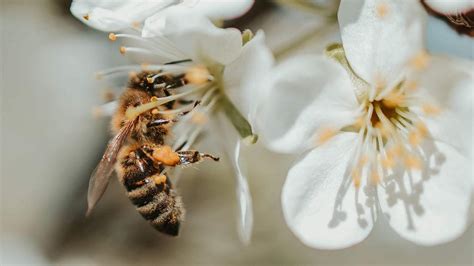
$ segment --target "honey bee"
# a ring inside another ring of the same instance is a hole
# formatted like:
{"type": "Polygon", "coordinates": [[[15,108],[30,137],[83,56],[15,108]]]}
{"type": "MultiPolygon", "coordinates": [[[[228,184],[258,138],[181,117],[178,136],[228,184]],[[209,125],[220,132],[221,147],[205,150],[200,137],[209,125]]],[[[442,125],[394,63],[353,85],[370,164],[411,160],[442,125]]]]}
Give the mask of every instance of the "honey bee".
{"type": "Polygon", "coordinates": [[[118,107],[111,121],[112,130],[115,135],[109,142],[105,152],[100,162],[92,174],[89,183],[87,216],[91,212],[106,190],[110,178],[114,169],[117,174],[119,181],[125,188],[128,197],[135,206],[138,212],[158,231],[171,236],[177,236],[184,217],[184,209],[181,198],[176,191],[166,170],[171,167],[196,163],[208,158],[218,162],[219,158],[193,150],[174,150],[169,146],[165,144],[173,123],[177,122],[176,118],[189,112],[170,115],[163,111],[171,110],[184,103],[177,100],[170,101],[156,108],[145,109],[131,116],[128,113],[142,107],[161,97],[167,97],[173,95],[172,90],[185,85],[188,82],[184,76],[167,74],[159,75],[160,71],[143,71],[132,76],[128,87],[120,97],[118,107]]]}

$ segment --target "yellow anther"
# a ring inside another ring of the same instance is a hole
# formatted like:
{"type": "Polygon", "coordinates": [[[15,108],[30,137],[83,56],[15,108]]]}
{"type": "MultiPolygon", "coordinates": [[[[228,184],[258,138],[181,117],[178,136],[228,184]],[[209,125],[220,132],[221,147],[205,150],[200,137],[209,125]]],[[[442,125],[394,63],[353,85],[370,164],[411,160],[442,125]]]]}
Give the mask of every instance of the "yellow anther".
{"type": "Polygon", "coordinates": [[[423,138],[427,136],[429,133],[428,129],[424,123],[420,121],[418,121],[415,125],[415,126],[419,133],[423,138]]]}
{"type": "Polygon", "coordinates": [[[203,84],[209,81],[209,78],[210,74],[208,70],[205,66],[197,66],[189,69],[185,75],[185,78],[189,83],[198,85],[203,84]]]}
{"type": "Polygon", "coordinates": [[[108,102],[114,100],[116,95],[115,94],[113,90],[109,88],[102,90],[102,97],[104,101],[108,102]]]}
{"type": "Polygon", "coordinates": [[[379,175],[375,169],[372,169],[371,174],[371,180],[374,185],[378,184],[380,180],[380,176],[379,175]]]}
{"type": "Polygon", "coordinates": [[[324,128],[320,130],[320,131],[317,135],[316,140],[316,144],[319,145],[320,145],[326,142],[336,135],[337,132],[338,131],[332,128],[324,128]]]}
{"type": "Polygon", "coordinates": [[[422,165],[421,161],[420,160],[417,156],[410,154],[409,154],[404,158],[404,162],[407,168],[412,169],[421,169],[422,165]]]}
{"type": "Polygon", "coordinates": [[[108,40],[114,41],[118,38],[117,37],[114,33],[109,33],[108,38],[110,39],[108,40]]]}
{"type": "Polygon", "coordinates": [[[159,100],[159,98],[155,96],[152,96],[150,99],[151,102],[155,102],[159,100]]]}
{"type": "Polygon", "coordinates": [[[359,188],[361,183],[361,176],[360,169],[358,168],[356,168],[352,170],[351,175],[354,185],[357,188],[359,188]]]}
{"type": "Polygon", "coordinates": [[[385,18],[389,12],[389,5],[385,2],[380,2],[376,7],[376,13],[379,18],[385,18]]]}
{"type": "Polygon", "coordinates": [[[422,142],[423,138],[423,136],[417,131],[411,131],[410,133],[409,131],[408,137],[409,143],[413,146],[417,146],[422,142]]]}
{"type": "Polygon", "coordinates": [[[417,70],[422,70],[426,68],[428,66],[429,62],[430,59],[429,54],[424,51],[421,51],[410,60],[410,66],[417,70]]]}
{"type": "Polygon", "coordinates": [[[194,112],[192,117],[191,119],[192,123],[200,125],[203,125],[207,123],[208,121],[208,119],[206,115],[201,112],[194,112]]]}
{"type": "Polygon", "coordinates": [[[386,107],[393,108],[397,107],[404,103],[405,99],[405,97],[403,94],[392,92],[383,99],[383,103],[386,107]]]}
{"type": "Polygon", "coordinates": [[[385,169],[393,169],[393,168],[395,165],[395,160],[391,157],[393,156],[388,156],[381,161],[382,165],[385,169]]]}
{"type": "Polygon", "coordinates": [[[126,53],[126,47],[122,46],[119,48],[119,50],[122,55],[126,53]]]}
{"type": "Polygon", "coordinates": [[[396,146],[393,146],[388,149],[387,150],[387,155],[390,157],[397,157],[401,155],[402,155],[403,151],[403,147],[399,145],[394,145],[396,146]]]}
{"type": "Polygon", "coordinates": [[[424,104],[422,107],[423,112],[427,115],[436,115],[440,113],[442,111],[438,107],[431,104],[424,104]]]}
{"type": "Polygon", "coordinates": [[[154,82],[154,78],[152,77],[147,77],[146,79],[149,84],[150,82],[150,84],[154,82]]]}
{"type": "Polygon", "coordinates": [[[156,108],[154,109],[153,110],[152,108],[151,113],[155,115],[158,114],[159,114],[159,110],[156,108]]]}
{"type": "Polygon", "coordinates": [[[407,90],[412,92],[417,90],[418,88],[418,83],[415,81],[408,81],[405,83],[405,87],[407,90]]]}
{"type": "Polygon", "coordinates": [[[89,14],[85,14],[87,15],[83,15],[83,17],[85,20],[89,20],[90,16],[89,18],[89,14]]]}
{"type": "Polygon", "coordinates": [[[369,157],[366,155],[362,155],[360,159],[359,160],[358,164],[361,168],[362,167],[369,161],[369,157]]]}
{"type": "Polygon", "coordinates": [[[385,138],[389,136],[389,134],[390,128],[387,128],[387,126],[384,126],[384,124],[380,122],[376,122],[376,125],[375,123],[374,127],[379,130],[383,138],[384,136],[385,138]]]}
{"type": "Polygon", "coordinates": [[[357,127],[355,128],[359,129],[365,126],[365,118],[361,116],[362,117],[358,117],[354,123],[354,127],[357,127]]]}
{"type": "Polygon", "coordinates": [[[138,21],[133,21],[131,24],[133,28],[138,29],[140,28],[140,24],[142,24],[138,21]]]}

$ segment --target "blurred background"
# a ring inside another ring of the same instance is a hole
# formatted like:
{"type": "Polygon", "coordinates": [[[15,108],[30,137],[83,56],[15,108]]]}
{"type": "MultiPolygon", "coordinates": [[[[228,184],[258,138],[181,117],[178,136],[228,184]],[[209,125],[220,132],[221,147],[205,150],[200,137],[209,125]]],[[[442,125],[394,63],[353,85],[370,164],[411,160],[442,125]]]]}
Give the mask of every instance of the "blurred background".
{"type": "MultiPolygon", "coordinates": [[[[285,224],[280,205],[280,193],[287,171],[296,158],[274,154],[257,145],[245,150],[248,163],[248,175],[254,206],[254,229],[252,243],[245,247],[239,242],[237,232],[237,206],[234,191],[234,181],[229,163],[225,160],[218,164],[202,163],[199,167],[186,169],[178,187],[187,209],[187,217],[180,236],[174,239],[159,234],[140,217],[125,195],[122,187],[113,179],[104,197],[90,218],[84,219],[88,178],[100,158],[109,138],[107,118],[94,118],[90,110],[103,102],[102,96],[105,86],[94,80],[94,72],[109,67],[128,63],[118,52],[118,44],[109,42],[106,34],[89,28],[78,21],[69,12],[70,2],[62,0],[1,0],[1,77],[1,236],[1,265],[17,264],[30,265],[50,264],[67,265],[143,264],[196,265],[259,265],[268,264],[291,265],[352,265],[357,264],[396,265],[471,265],[473,261],[473,226],[460,238],[450,243],[433,247],[420,247],[400,238],[383,219],[379,220],[369,238],[357,246],[338,251],[318,251],[305,246],[293,236],[285,224]]],[[[319,53],[328,43],[339,40],[337,25],[311,13],[295,8],[278,6],[268,1],[259,1],[249,15],[227,24],[238,28],[263,29],[266,33],[269,45],[281,59],[297,53],[319,53]],[[300,39],[303,44],[295,47],[289,41],[300,39]]],[[[474,44],[472,39],[459,37],[443,23],[433,18],[430,22],[427,39],[430,51],[474,59],[474,44]]],[[[204,149],[218,154],[222,152],[213,145],[213,140],[208,139],[199,145],[204,149]]]]}

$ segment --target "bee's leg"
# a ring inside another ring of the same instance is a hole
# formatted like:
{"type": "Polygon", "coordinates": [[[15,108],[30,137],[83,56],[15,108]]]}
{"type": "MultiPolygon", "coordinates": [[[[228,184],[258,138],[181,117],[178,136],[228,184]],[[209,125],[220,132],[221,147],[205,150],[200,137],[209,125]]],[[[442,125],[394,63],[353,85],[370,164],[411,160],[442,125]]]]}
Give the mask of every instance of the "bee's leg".
{"type": "Polygon", "coordinates": [[[178,151],[176,152],[178,155],[180,159],[180,165],[186,165],[196,163],[201,161],[205,158],[209,158],[215,161],[219,161],[219,157],[216,157],[212,155],[204,153],[200,153],[199,151],[193,150],[187,150],[183,151],[178,151]]]}
{"type": "Polygon", "coordinates": [[[155,119],[157,120],[150,121],[147,125],[147,127],[152,127],[164,125],[172,122],[176,122],[179,120],[173,119],[155,119]]]}
{"type": "Polygon", "coordinates": [[[197,151],[193,150],[179,151],[173,151],[170,146],[162,146],[153,150],[152,157],[157,161],[169,166],[184,165],[200,162],[205,158],[209,158],[215,161],[219,161],[219,158],[213,156],[209,154],[201,153],[197,151]]]}

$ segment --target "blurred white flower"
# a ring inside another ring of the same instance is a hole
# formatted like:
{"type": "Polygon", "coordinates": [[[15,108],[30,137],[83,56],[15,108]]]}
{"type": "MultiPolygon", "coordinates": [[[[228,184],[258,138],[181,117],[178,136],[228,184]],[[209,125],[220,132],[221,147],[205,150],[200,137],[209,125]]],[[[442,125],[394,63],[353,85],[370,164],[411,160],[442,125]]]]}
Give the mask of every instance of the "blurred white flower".
{"type": "MultiPolygon", "coordinates": [[[[100,77],[114,77],[121,74],[126,76],[131,71],[149,70],[153,71],[162,70],[159,74],[148,77],[152,84],[154,79],[162,75],[171,74],[185,78],[188,83],[180,88],[177,88],[179,93],[171,96],[159,98],[155,101],[137,108],[140,112],[148,110],[170,101],[181,99],[200,101],[200,105],[175,126],[177,132],[175,146],[185,150],[190,147],[208,121],[222,123],[222,119],[218,121],[216,114],[223,113],[237,131],[231,129],[231,134],[225,134],[229,131],[210,132],[216,140],[221,139],[233,145],[225,145],[234,167],[237,186],[239,208],[241,212],[240,227],[241,238],[244,243],[249,243],[253,221],[251,199],[245,174],[240,168],[240,152],[241,138],[252,143],[256,141],[256,135],[253,134],[251,125],[256,111],[256,101],[259,97],[260,82],[273,65],[273,56],[266,46],[263,32],[258,32],[253,39],[250,31],[241,32],[236,29],[222,29],[217,27],[207,18],[191,12],[186,12],[184,21],[182,13],[171,13],[164,19],[167,26],[155,34],[156,24],[146,22],[142,31],[150,33],[145,37],[134,34],[121,33],[108,35],[111,40],[124,39],[134,46],[121,46],[120,53],[130,55],[143,65],[122,66],[99,73],[100,77]]],[[[115,107],[110,103],[103,106],[103,113],[115,107]]]]}
{"type": "Polygon", "coordinates": [[[324,249],[344,248],[360,242],[368,236],[377,218],[379,209],[395,231],[408,240],[424,245],[432,245],[452,240],[462,234],[468,225],[468,216],[471,193],[471,170],[472,98],[473,82],[472,63],[430,56],[423,50],[424,10],[416,2],[404,1],[370,0],[363,1],[345,0],[341,4],[338,14],[344,48],[338,44],[328,47],[327,54],[339,62],[320,56],[305,56],[292,59],[275,68],[268,82],[268,92],[257,120],[257,129],[270,148],[283,152],[309,151],[289,171],[282,193],[283,212],[287,223],[296,236],[308,246],[324,249]]]}
{"type": "Polygon", "coordinates": [[[424,0],[424,2],[434,10],[440,13],[447,14],[455,14],[464,13],[474,8],[474,2],[470,0],[451,0],[449,1],[445,0],[424,0]]]}
{"type": "Polygon", "coordinates": [[[467,35],[474,38],[474,1],[470,0],[453,0],[449,1],[443,0],[421,0],[426,8],[430,13],[443,20],[452,28],[456,30],[458,33],[467,35]]]}
{"type": "Polygon", "coordinates": [[[70,8],[73,15],[80,20],[89,26],[102,31],[119,31],[140,26],[147,19],[151,20],[154,24],[159,23],[163,24],[167,15],[171,13],[190,12],[203,15],[215,20],[236,18],[244,14],[250,9],[255,0],[227,0],[223,1],[205,0],[113,0],[73,0],[70,8]]]}

